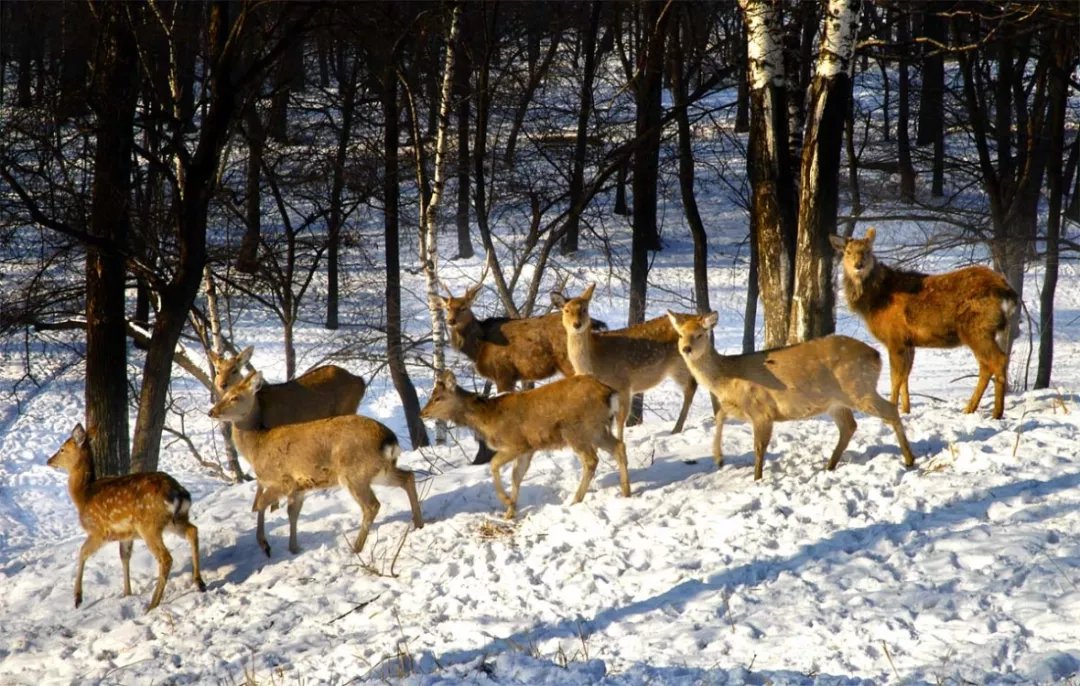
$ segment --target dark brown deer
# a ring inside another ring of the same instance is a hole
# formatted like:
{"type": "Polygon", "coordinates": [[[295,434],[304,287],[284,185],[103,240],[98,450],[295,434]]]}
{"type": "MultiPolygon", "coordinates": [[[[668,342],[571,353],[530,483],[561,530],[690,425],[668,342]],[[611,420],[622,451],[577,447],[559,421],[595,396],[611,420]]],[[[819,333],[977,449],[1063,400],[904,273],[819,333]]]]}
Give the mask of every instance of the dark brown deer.
{"type": "Polygon", "coordinates": [[[892,268],[880,262],[873,253],[875,230],[870,227],[863,239],[830,237],[834,248],[842,255],[844,291],[849,308],[863,318],[870,332],[885,345],[889,353],[892,403],[902,400],[902,412],[910,412],[909,379],[916,347],[950,348],[965,345],[971,349],[979,365],[979,379],[964,412],[975,412],[991,377],[995,383],[993,418],[1001,418],[1003,413],[1008,357],[1008,322],[1018,303],[1018,296],[1002,275],[984,266],[972,266],[941,274],[926,274],[892,268]]]}
{"type": "Polygon", "coordinates": [[[158,577],[156,586],[146,612],[154,609],[161,601],[173,559],[163,541],[163,533],[167,530],[186,538],[191,546],[193,582],[200,591],[206,591],[206,586],[201,577],[197,528],[188,519],[191,502],[191,494],[171,476],[162,472],[133,474],[124,476],[95,478],[87,433],[78,423],[62,446],[47,462],[49,466],[69,472],[69,493],[79,515],[80,523],[88,535],[80,550],[74,592],[74,604],[77,609],[82,603],[82,580],[85,563],[105,542],[118,541],[123,571],[123,595],[131,595],[129,568],[134,539],[141,538],[158,562],[158,577]]]}
{"type": "Polygon", "coordinates": [[[591,374],[617,391],[621,397],[617,425],[617,434],[621,441],[633,394],[652,388],[667,378],[675,380],[683,389],[683,403],[673,431],[678,434],[682,429],[697,387],[697,383],[678,351],[678,333],[670,324],[668,317],[663,316],[623,329],[598,333],[593,330],[589,313],[589,307],[595,284],[591,284],[579,297],[569,298],[557,293],[552,294],[553,301],[561,307],[562,324],[566,333],[568,354],[577,374],[591,374]]]}
{"type": "Polygon", "coordinates": [[[512,519],[516,514],[516,505],[521,482],[530,465],[534,451],[571,447],[582,463],[582,477],[572,503],[581,502],[590,484],[598,464],[597,447],[611,453],[618,464],[622,494],[629,498],[630,486],[625,445],[612,433],[612,420],[616,415],[619,401],[616,391],[590,376],[575,376],[550,383],[535,389],[503,394],[489,399],[458,387],[453,372],[442,371],[421,414],[425,418],[442,420],[468,426],[481,435],[496,452],[490,464],[497,496],[507,507],[505,518],[512,519]],[[507,495],[501,482],[500,471],[504,464],[514,462],[511,494],[507,495]]]}
{"type": "Polygon", "coordinates": [[[709,333],[718,321],[715,311],[702,316],[669,313],[671,324],[679,332],[679,350],[696,379],[719,400],[716,412],[713,456],[718,468],[723,465],[722,442],[723,423],[728,416],[750,422],[753,428],[755,459],[755,480],[762,479],[764,459],[775,422],[803,419],[825,413],[830,414],[839,429],[839,439],[827,464],[828,471],[835,469],[857,426],[852,409],[879,417],[894,429],[906,467],[914,467],[914,456],[907,441],[897,409],[878,394],[876,388],[881,369],[881,357],[875,349],[860,341],[846,336],[830,335],[782,348],[732,356],[721,355],[714,350],[709,333]]]}
{"type": "Polygon", "coordinates": [[[405,490],[410,503],[414,526],[418,529],[423,527],[413,472],[396,467],[400,449],[396,435],[379,422],[359,415],[339,416],[265,428],[256,394],[262,384],[262,374],[254,371],[228,391],[209,411],[210,417],[232,423],[238,449],[253,467],[260,489],[253,507],[257,512],[257,542],[268,557],[270,553],[264,530],[265,509],[282,497],[287,498],[290,529],[289,551],[298,553],[297,522],[306,491],[344,486],[361,507],[363,515],[361,528],[353,547],[354,552],[361,551],[380,505],[371,487],[372,483],[396,486],[405,490]]]}
{"type": "MultiPolygon", "coordinates": [[[[568,376],[574,375],[574,369],[568,358],[566,347],[566,338],[558,311],[541,316],[516,319],[501,317],[478,320],[470,309],[483,284],[476,284],[459,297],[453,296],[447,288],[447,297],[436,296],[444,310],[452,347],[465,355],[474,363],[477,373],[494,382],[499,393],[512,391],[518,383],[546,379],[558,373],[568,376]]],[[[482,442],[473,464],[483,464],[490,461],[493,454],[482,442]]],[[[595,321],[597,329],[607,328],[603,322],[595,321]]]]}

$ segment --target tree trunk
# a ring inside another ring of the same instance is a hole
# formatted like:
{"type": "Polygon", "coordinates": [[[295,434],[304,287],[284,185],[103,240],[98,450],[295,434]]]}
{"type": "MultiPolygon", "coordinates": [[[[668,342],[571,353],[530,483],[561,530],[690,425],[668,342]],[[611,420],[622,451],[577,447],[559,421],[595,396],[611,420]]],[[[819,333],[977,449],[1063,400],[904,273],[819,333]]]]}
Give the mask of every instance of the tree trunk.
{"type": "Polygon", "coordinates": [[[750,101],[748,71],[747,40],[747,33],[744,23],[738,32],[739,45],[738,49],[741,62],[746,68],[737,69],[737,96],[735,126],[735,133],[748,133],[750,129],[750,101]]]}
{"type": "Polygon", "coordinates": [[[392,63],[383,67],[382,82],[382,106],[384,118],[384,177],[383,181],[384,201],[384,238],[386,257],[386,313],[387,363],[393,382],[401,399],[413,449],[429,445],[428,435],[419,414],[420,407],[417,395],[405,365],[401,323],[401,298],[398,207],[400,194],[398,153],[399,141],[399,114],[396,75],[392,63]]]}
{"type": "Polygon", "coordinates": [[[134,35],[123,3],[100,7],[102,28],[95,74],[96,145],[91,205],[90,233],[108,244],[107,249],[88,246],[86,268],[86,381],[85,386],[86,426],[97,430],[89,433],[96,475],[125,475],[131,468],[129,447],[127,353],[125,306],[125,262],[123,257],[128,241],[134,123],[137,95],[137,53],[134,35]]]}
{"type": "Polygon", "coordinates": [[[1045,275],[1040,297],[1040,335],[1037,372],[1035,384],[1036,389],[1048,388],[1050,384],[1053,358],[1054,300],[1058,276],[1063,190],[1064,129],[1068,94],[1067,75],[1072,73],[1076,65],[1075,49],[1076,43],[1075,27],[1061,25],[1055,30],[1053,43],[1055,62],[1049,86],[1049,102],[1050,112],[1048,122],[1050,138],[1047,162],[1048,210],[1046,237],[1046,252],[1045,275]]]}
{"type": "Polygon", "coordinates": [[[457,206],[455,219],[457,236],[457,258],[465,259],[474,257],[475,252],[471,239],[470,204],[470,138],[471,94],[470,89],[471,64],[464,43],[468,32],[470,8],[464,6],[461,19],[462,27],[459,31],[458,60],[458,68],[454,71],[455,95],[457,99],[456,114],[457,128],[457,206]]]}
{"type": "Polygon", "coordinates": [[[297,39],[287,48],[279,61],[277,70],[273,83],[273,93],[267,119],[267,135],[275,141],[284,143],[288,141],[288,105],[292,92],[302,89],[304,81],[303,40],[297,39]]]}
{"type": "MultiPolygon", "coordinates": [[[[210,329],[210,338],[208,342],[211,351],[220,357],[224,354],[224,341],[221,329],[221,321],[216,284],[209,268],[204,268],[204,276],[207,317],[210,329]]],[[[228,468],[233,477],[233,481],[238,483],[248,478],[244,473],[240,465],[238,452],[232,437],[232,424],[227,422],[219,422],[218,427],[224,446],[228,468]]],[[[211,388],[211,400],[216,403],[220,398],[216,388],[211,388]]]]}
{"type": "MultiPolygon", "coordinates": [[[[579,99],[579,106],[568,201],[572,209],[580,203],[584,190],[584,173],[588,143],[588,124],[592,111],[593,97],[592,93],[596,69],[596,53],[598,29],[602,6],[601,2],[593,2],[590,6],[589,23],[583,39],[584,64],[579,99]]],[[[579,247],[580,225],[580,212],[571,212],[567,222],[561,246],[562,254],[567,255],[576,252],[579,247]]]]}
{"type": "Polygon", "coordinates": [[[779,15],[773,3],[760,0],[741,0],[747,30],[750,119],[748,169],[751,185],[750,231],[758,261],[757,280],[764,310],[765,348],[779,347],[786,342],[790,319],[790,306],[795,263],[796,215],[794,182],[787,145],[788,109],[779,15]]]}
{"type": "MultiPolygon", "coordinates": [[[[924,49],[917,138],[916,142],[918,146],[933,145],[932,180],[931,196],[936,197],[944,197],[944,95],[945,81],[942,49],[930,43],[924,49]]],[[[947,39],[944,22],[940,16],[936,14],[934,2],[927,2],[924,6],[922,18],[922,32],[923,36],[942,45],[947,39]]]]}
{"type": "MultiPolygon", "coordinates": [[[[672,37],[671,56],[671,89],[678,133],[678,157],[680,193],[686,220],[693,239],[694,290],[697,313],[711,312],[707,266],[708,247],[706,231],[697,205],[694,187],[695,177],[695,168],[687,100],[688,96],[685,69],[683,45],[686,41],[685,35],[672,37]]],[[[690,17],[684,16],[685,21],[690,21],[690,17]]]]}
{"type": "Polygon", "coordinates": [[[356,95],[360,61],[354,54],[347,72],[340,75],[339,90],[341,101],[341,120],[337,148],[334,156],[330,200],[330,209],[327,225],[327,301],[326,328],[335,331],[339,326],[339,254],[342,230],[345,218],[343,199],[345,180],[345,173],[356,105],[356,95]]]}
{"type": "Polygon", "coordinates": [[[657,228],[657,206],[659,153],[661,134],[662,97],[665,28],[668,15],[662,3],[656,0],[648,0],[642,5],[644,33],[643,55],[638,60],[643,66],[637,76],[635,87],[636,113],[635,132],[638,142],[633,159],[634,168],[632,181],[633,203],[633,239],[630,294],[630,323],[643,320],[645,305],[645,284],[647,252],[662,249],[657,228]]]}
{"type": "Polygon", "coordinates": [[[248,155],[245,179],[245,230],[237,256],[235,268],[242,273],[253,274],[258,270],[258,252],[261,236],[262,196],[261,189],[263,158],[267,132],[262,123],[253,98],[247,105],[244,114],[244,128],[248,145],[248,155]]]}
{"type": "MultiPolygon", "coordinates": [[[[432,189],[430,196],[420,198],[419,256],[425,278],[433,344],[432,349],[432,362],[436,374],[445,369],[445,345],[443,313],[439,292],[438,212],[445,185],[446,154],[456,46],[460,14],[460,4],[453,11],[446,41],[446,49],[442,83],[437,101],[430,104],[439,113],[435,133],[435,147],[432,189]]],[[[416,163],[418,187],[424,187],[424,157],[421,146],[417,145],[416,163]]],[[[440,420],[436,422],[435,444],[444,444],[446,436],[446,423],[440,420]]],[[[412,113],[414,137],[419,140],[419,124],[415,108],[412,113]]]]}
{"type": "Polygon", "coordinates": [[[788,342],[796,343],[832,333],[835,329],[834,303],[835,297],[832,274],[833,252],[829,238],[836,232],[839,166],[846,110],[850,105],[852,61],[862,5],[861,0],[829,0],[823,23],[822,47],[811,89],[800,173],[800,198],[793,300],[788,342]]]}
{"type": "Polygon", "coordinates": [[[900,54],[898,62],[899,79],[898,90],[898,108],[897,131],[898,158],[900,177],[900,200],[911,204],[915,199],[915,171],[912,163],[910,139],[908,130],[910,95],[908,65],[907,55],[911,44],[908,12],[897,12],[895,19],[898,27],[898,41],[900,45],[900,54]]]}

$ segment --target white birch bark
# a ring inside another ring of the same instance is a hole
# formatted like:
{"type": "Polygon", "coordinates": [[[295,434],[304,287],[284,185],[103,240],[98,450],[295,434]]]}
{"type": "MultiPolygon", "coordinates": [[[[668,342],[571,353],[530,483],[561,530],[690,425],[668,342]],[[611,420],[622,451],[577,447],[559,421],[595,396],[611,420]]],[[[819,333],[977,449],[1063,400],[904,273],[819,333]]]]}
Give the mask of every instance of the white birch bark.
{"type": "MultiPolygon", "coordinates": [[[[460,10],[460,6],[455,6],[446,40],[446,51],[439,103],[431,196],[425,200],[423,196],[423,160],[419,153],[420,139],[418,134],[414,138],[418,145],[417,164],[417,180],[421,190],[420,225],[420,257],[425,278],[433,341],[433,366],[436,374],[445,368],[445,339],[443,321],[443,311],[440,305],[438,269],[438,229],[437,214],[444,190],[446,177],[446,156],[455,56],[460,10]]],[[[446,424],[440,420],[436,423],[435,438],[436,444],[444,444],[446,437],[446,424]]],[[[414,127],[417,132],[419,127],[414,108],[413,113],[414,127]]]]}

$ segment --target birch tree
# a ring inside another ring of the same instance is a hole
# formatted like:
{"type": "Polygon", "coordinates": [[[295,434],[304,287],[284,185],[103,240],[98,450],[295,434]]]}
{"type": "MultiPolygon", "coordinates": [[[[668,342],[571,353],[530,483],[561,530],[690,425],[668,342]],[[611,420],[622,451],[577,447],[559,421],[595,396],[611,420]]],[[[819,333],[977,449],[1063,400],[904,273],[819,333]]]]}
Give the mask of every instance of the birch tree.
{"type": "MultiPolygon", "coordinates": [[[[445,185],[445,177],[447,138],[453,81],[454,62],[460,11],[460,6],[456,6],[453,12],[446,42],[446,52],[439,101],[431,105],[438,108],[433,177],[430,196],[425,197],[423,190],[426,186],[423,156],[419,149],[421,138],[415,104],[410,97],[411,117],[418,149],[416,159],[417,184],[420,189],[420,259],[424,274],[432,329],[433,351],[433,368],[437,372],[445,368],[445,340],[443,322],[443,309],[440,305],[438,270],[438,246],[437,213],[445,185]]],[[[444,443],[446,436],[446,424],[439,420],[436,424],[436,444],[444,443]]]]}
{"type": "Polygon", "coordinates": [[[788,151],[788,117],[782,34],[777,4],[769,0],[740,0],[747,29],[748,81],[750,104],[750,122],[748,168],[751,184],[751,236],[756,246],[759,261],[758,280],[764,311],[766,349],[783,345],[788,334],[795,242],[795,212],[793,176],[788,151]]]}
{"type": "Polygon", "coordinates": [[[846,110],[850,106],[851,70],[862,5],[861,0],[829,0],[823,17],[820,53],[811,84],[801,160],[795,272],[788,342],[795,343],[831,333],[835,330],[833,271],[833,252],[828,238],[836,233],[839,168],[846,110]]]}

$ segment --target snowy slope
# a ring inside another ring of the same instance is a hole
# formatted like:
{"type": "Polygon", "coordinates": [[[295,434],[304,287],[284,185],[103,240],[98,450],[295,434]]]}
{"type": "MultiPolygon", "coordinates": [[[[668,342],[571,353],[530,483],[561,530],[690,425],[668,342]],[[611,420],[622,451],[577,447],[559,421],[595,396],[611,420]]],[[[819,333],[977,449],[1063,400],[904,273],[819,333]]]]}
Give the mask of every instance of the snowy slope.
{"type": "MultiPolygon", "coordinates": [[[[487,468],[466,465],[475,447],[468,431],[455,432],[456,445],[404,453],[401,463],[420,472],[424,529],[409,532],[408,506],[400,490],[378,489],[383,506],[367,549],[357,558],[345,543],[359,525],[359,509],[343,491],[309,496],[300,519],[300,555],[288,554],[285,512],[268,515],[273,558],[265,558],[254,542],[253,483],[228,487],[201,472],[180,445],[167,448],[162,464],[193,491],[208,591],[201,595],[192,588],[189,550],[180,538],[168,538],[175,562],[162,606],[143,615],[154,578],[154,561],[140,543],[133,559],[134,597],[120,597],[120,565],[112,545],[88,562],[82,609],[72,608],[72,578],[81,535],[62,475],[43,465],[82,415],[81,368],[39,351],[37,383],[21,380],[20,345],[4,343],[1,391],[13,401],[0,420],[0,683],[177,683],[640,684],[1078,683],[1080,676],[1080,322],[1080,273],[1065,264],[1060,287],[1055,391],[1010,393],[1004,421],[988,419],[989,397],[976,415],[960,414],[974,382],[975,365],[968,351],[919,351],[912,377],[913,411],[904,421],[919,463],[905,471],[891,429],[863,416],[837,471],[823,471],[837,434],[828,417],[777,425],[762,482],[753,483],[750,427],[730,422],[725,432],[726,465],[716,472],[709,456],[713,424],[703,392],[697,396],[686,432],[669,434],[681,398],[673,384],[648,393],[646,424],[627,430],[633,497],[617,497],[617,474],[606,456],[583,504],[566,506],[580,473],[574,456],[566,452],[538,456],[523,486],[518,522],[502,522],[487,468]]],[[[713,301],[721,313],[718,348],[734,353],[741,338],[744,270],[716,238],[713,301]]],[[[653,265],[650,314],[684,308],[691,278],[686,244],[674,244],[653,265]]],[[[625,319],[625,291],[602,270],[581,269],[569,291],[599,280],[593,315],[615,323],[625,319]]],[[[360,409],[405,435],[394,389],[378,376],[360,409]]],[[[279,379],[270,328],[248,332],[269,379],[279,379]]],[[[216,434],[210,420],[192,415],[188,427],[201,451],[214,455],[216,434]]],[[[839,330],[874,344],[858,321],[840,306],[839,330]]],[[[1027,342],[1019,344],[1010,373],[1021,380],[1027,342]]],[[[193,387],[180,400],[205,409],[205,395],[193,387]]],[[[1040,275],[1032,273],[1026,300],[1031,308],[1040,275]]],[[[925,268],[951,267],[948,255],[925,268]]]]}

